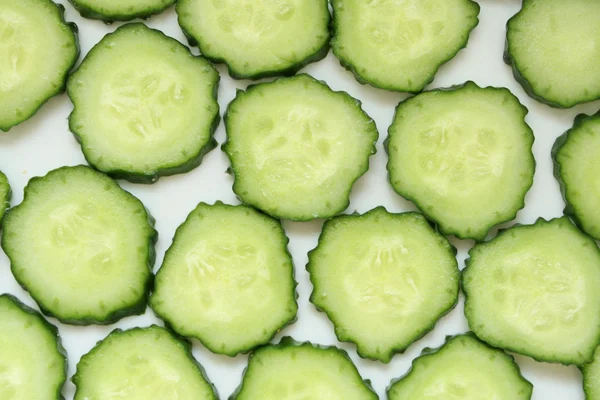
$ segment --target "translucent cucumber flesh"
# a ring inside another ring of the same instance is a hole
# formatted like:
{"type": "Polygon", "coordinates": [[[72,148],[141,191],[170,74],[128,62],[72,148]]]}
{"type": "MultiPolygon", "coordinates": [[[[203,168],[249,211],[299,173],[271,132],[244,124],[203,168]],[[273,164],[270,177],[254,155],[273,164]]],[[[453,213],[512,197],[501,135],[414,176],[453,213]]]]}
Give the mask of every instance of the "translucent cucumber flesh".
{"type": "Polygon", "coordinates": [[[587,400],[595,400],[600,399],[600,351],[597,349],[595,350],[594,357],[590,363],[585,365],[582,367],[583,381],[583,385],[587,400]]]}
{"type": "Polygon", "coordinates": [[[2,220],[5,212],[9,205],[9,201],[11,192],[11,189],[8,180],[4,174],[0,171],[0,223],[2,220]]]}
{"type": "Polygon", "coordinates": [[[113,0],[70,0],[75,4],[78,9],[85,11],[86,15],[90,13],[101,16],[120,20],[132,18],[138,16],[144,16],[156,13],[164,9],[175,2],[172,0],[123,0],[116,2],[113,0]]]}

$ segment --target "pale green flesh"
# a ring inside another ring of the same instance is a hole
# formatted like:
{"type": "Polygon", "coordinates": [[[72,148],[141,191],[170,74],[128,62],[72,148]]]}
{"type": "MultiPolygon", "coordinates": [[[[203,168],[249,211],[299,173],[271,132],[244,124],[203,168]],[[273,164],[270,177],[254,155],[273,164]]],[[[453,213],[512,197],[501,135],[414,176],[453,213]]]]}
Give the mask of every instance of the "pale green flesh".
{"type": "Polygon", "coordinates": [[[423,93],[400,105],[389,131],[390,137],[388,143],[390,181],[397,192],[414,201],[427,216],[439,223],[442,232],[465,238],[484,239],[490,226],[512,219],[524,203],[524,196],[532,184],[534,169],[534,163],[532,151],[533,135],[524,120],[526,111],[507,89],[480,88],[471,82],[460,88],[448,92],[437,91],[423,93]]]}
{"type": "Polygon", "coordinates": [[[522,10],[508,23],[508,51],[520,73],[533,89],[535,94],[547,100],[569,107],[581,102],[593,100],[600,97],[600,26],[600,2],[593,0],[528,0],[522,10]]]}
{"type": "Polygon", "coordinates": [[[9,206],[9,199],[11,190],[7,179],[5,175],[0,171],[0,222],[1,222],[7,207],[9,206]]]}
{"type": "Polygon", "coordinates": [[[57,338],[43,323],[40,317],[26,312],[6,296],[0,296],[0,303],[0,374],[0,400],[41,400],[56,399],[59,390],[66,377],[64,367],[65,360],[58,350],[57,338]]]}
{"type": "Polygon", "coordinates": [[[183,335],[197,337],[211,350],[218,353],[235,354],[269,341],[276,331],[295,317],[297,310],[292,260],[286,250],[287,238],[279,223],[245,206],[210,205],[200,204],[179,229],[156,279],[155,290],[151,298],[151,305],[156,312],[168,321],[175,331],[183,335]]]}
{"type": "Polygon", "coordinates": [[[387,89],[416,92],[422,90],[425,85],[430,82],[440,65],[450,59],[467,43],[470,31],[478,24],[479,7],[473,1],[465,0],[333,0],[336,32],[332,47],[336,55],[344,62],[349,64],[362,79],[387,89]]]}
{"type": "Polygon", "coordinates": [[[583,381],[583,385],[585,392],[586,396],[586,400],[600,400],[600,351],[596,349],[593,360],[588,364],[587,364],[582,367],[583,381]]]}
{"type": "Polygon", "coordinates": [[[0,0],[0,130],[7,130],[32,115],[39,106],[58,91],[64,84],[63,80],[77,54],[76,40],[71,28],[62,21],[61,13],[55,4],[47,0],[0,0]]]}
{"type": "Polygon", "coordinates": [[[499,350],[488,347],[471,336],[458,336],[451,339],[443,346],[432,354],[426,354],[416,359],[409,374],[391,386],[388,390],[388,400],[397,400],[416,399],[424,400],[529,400],[532,392],[532,385],[521,376],[518,368],[511,357],[499,350]]]}
{"type": "Polygon", "coordinates": [[[534,226],[517,227],[503,233],[491,242],[478,245],[470,251],[471,258],[464,273],[463,283],[466,294],[465,312],[471,328],[480,338],[494,345],[532,356],[537,359],[570,364],[580,364],[589,360],[600,337],[600,294],[597,289],[597,284],[600,280],[600,254],[594,241],[580,232],[565,217],[548,222],[539,220],[534,226]]]}
{"type": "Polygon", "coordinates": [[[328,28],[329,16],[326,0],[263,0],[259,2],[252,0],[180,0],[177,5],[180,26],[198,42],[203,54],[209,57],[225,61],[237,75],[249,76],[290,68],[316,53],[325,46],[329,36],[328,28]]]}
{"type": "Polygon", "coordinates": [[[212,388],[203,376],[188,350],[167,331],[156,326],[147,328],[115,333],[110,335],[88,354],[84,355],[78,365],[74,381],[77,387],[74,400],[140,400],[157,399],[182,400],[187,399],[204,400],[215,399],[212,388]]]}
{"type": "Polygon", "coordinates": [[[395,351],[402,350],[433,326],[439,317],[456,303],[459,289],[459,270],[453,251],[445,238],[433,230],[422,216],[414,213],[401,215],[390,214],[380,208],[361,216],[344,216],[327,223],[318,245],[309,258],[309,271],[315,288],[310,300],[318,307],[326,311],[336,327],[338,338],[355,342],[361,355],[389,362],[395,351]]]}
{"type": "Polygon", "coordinates": [[[218,105],[214,93],[218,80],[218,73],[206,60],[194,56],[179,42],[141,24],[131,24],[106,37],[94,48],[68,82],[68,92],[75,106],[70,125],[75,134],[81,139],[83,150],[91,164],[103,171],[126,171],[131,173],[152,174],[158,170],[181,165],[193,158],[211,140],[213,120],[218,113],[218,105]]]}
{"type": "Polygon", "coordinates": [[[106,16],[113,16],[121,18],[128,16],[142,15],[147,13],[147,11],[158,11],[165,8],[170,5],[173,4],[174,0],[121,0],[117,1],[113,0],[74,0],[73,2],[89,11],[106,16]]]}

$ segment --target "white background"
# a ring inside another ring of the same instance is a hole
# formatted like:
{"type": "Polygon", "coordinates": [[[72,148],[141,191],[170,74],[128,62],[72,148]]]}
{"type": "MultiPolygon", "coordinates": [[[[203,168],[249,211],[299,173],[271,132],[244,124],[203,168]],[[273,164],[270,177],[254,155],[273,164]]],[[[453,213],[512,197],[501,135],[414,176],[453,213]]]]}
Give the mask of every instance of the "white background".
{"type": "MultiPolygon", "coordinates": [[[[444,87],[472,80],[480,85],[507,86],[530,111],[527,121],[534,130],[536,139],[534,149],[537,165],[534,185],[527,197],[526,207],[518,214],[516,221],[529,224],[539,217],[549,218],[562,216],[563,205],[558,186],[552,174],[550,150],[555,138],[569,128],[578,112],[592,113],[600,109],[600,101],[567,110],[556,110],[528,98],[502,60],[506,20],[520,8],[519,0],[479,0],[481,10],[479,26],[473,31],[468,47],[453,60],[441,68],[435,80],[428,88],[444,87]]],[[[277,336],[290,335],[299,340],[308,340],[323,344],[336,344],[347,350],[364,377],[372,380],[374,388],[383,399],[389,380],[405,373],[424,347],[437,347],[442,344],[446,335],[464,332],[468,329],[463,314],[462,299],[454,311],[440,321],[433,332],[411,346],[404,355],[397,354],[389,365],[360,359],[356,354],[354,345],[337,343],[330,321],[308,302],[311,288],[306,270],[307,252],[315,246],[323,222],[295,223],[285,221],[284,225],[290,238],[290,249],[294,258],[299,295],[298,321],[277,336]]],[[[78,145],[68,130],[67,118],[72,106],[65,94],[51,100],[30,120],[0,135],[0,169],[7,174],[13,189],[13,206],[21,202],[25,185],[31,177],[43,175],[56,167],[86,163],[78,145]]],[[[176,228],[200,201],[212,203],[218,199],[231,204],[238,203],[231,189],[232,179],[225,172],[229,164],[225,154],[218,148],[208,154],[200,167],[186,174],[163,178],[156,184],[147,186],[120,182],[124,188],[140,198],[156,218],[159,237],[155,270],[159,267],[176,228]]],[[[363,101],[365,111],[376,120],[380,135],[377,154],[371,158],[370,169],[354,186],[348,211],[365,212],[381,204],[393,212],[415,210],[414,206],[393,192],[388,183],[385,165],[387,159],[382,145],[396,105],[407,95],[387,92],[357,83],[351,74],[342,68],[330,52],[327,58],[302,70],[326,82],[335,90],[343,90],[363,101]]],[[[524,376],[534,384],[534,400],[583,399],[580,374],[576,367],[538,363],[528,357],[516,356],[524,376]]],[[[58,326],[69,357],[69,379],[73,374],[79,358],[116,327],[145,326],[159,322],[148,309],[145,315],[127,318],[112,326],[74,327],[52,322],[58,326]]],[[[222,398],[227,398],[238,384],[248,356],[239,356],[233,359],[212,354],[194,341],[194,354],[203,365],[222,398]]],[[[107,33],[113,31],[120,24],[106,25],[101,22],[82,19],[66,0],[58,0],[67,7],[67,19],[79,25],[82,56],[107,33]]],[[[29,305],[37,308],[29,295],[18,286],[11,274],[7,257],[0,253],[0,292],[10,292],[29,305]]],[[[177,24],[175,10],[171,8],[162,14],[152,18],[146,23],[187,44],[177,24]]],[[[245,88],[249,82],[232,80],[220,65],[221,81],[219,100],[222,114],[238,88],[245,88]]],[[[462,269],[466,252],[474,243],[452,239],[459,250],[458,258],[462,269]]],[[[215,135],[220,145],[224,142],[225,133],[222,122],[215,135]]],[[[72,399],[74,387],[69,381],[63,390],[67,399],[72,399]]]]}

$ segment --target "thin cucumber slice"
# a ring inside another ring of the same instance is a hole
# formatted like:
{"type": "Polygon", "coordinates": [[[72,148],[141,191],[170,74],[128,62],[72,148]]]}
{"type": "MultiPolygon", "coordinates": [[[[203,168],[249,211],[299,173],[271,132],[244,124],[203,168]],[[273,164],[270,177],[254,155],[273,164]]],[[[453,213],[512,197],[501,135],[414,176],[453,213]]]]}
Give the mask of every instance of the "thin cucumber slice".
{"type": "Polygon", "coordinates": [[[269,342],[271,338],[285,326],[295,320],[297,309],[294,274],[292,260],[287,250],[288,238],[279,222],[246,206],[231,206],[218,202],[214,206],[200,203],[178,229],[172,244],[156,277],[155,288],[150,300],[151,308],[179,334],[197,338],[212,352],[233,356],[269,342]]]}
{"type": "Polygon", "coordinates": [[[528,111],[508,89],[487,87],[483,89],[471,81],[460,86],[426,92],[405,100],[398,107],[386,141],[386,149],[389,155],[388,168],[390,182],[396,192],[415,203],[426,216],[437,223],[444,234],[453,234],[459,238],[483,240],[491,227],[513,219],[518,211],[524,207],[524,198],[533,182],[535,163],[532,151],[534,139],[533,132],[524,120],[528,111]]]}
{"type": "Polygon", "coordinates": [[[462,282],[466,299],[465,312],[470,327],[478,337],[492,345],[529,356],[540,361],[580,365],[591,360],[595,349],[600,341],[600,294],[597,289],[597,284],[600,280],[600,252],[595,242],[576,228],[566,217],[549,221],[539,219],[534,225],[518,226],[503,231],[491,241],[477,245],[470,250],[462,282]]]}
{"type": "Polygon", "coordinates": [[[281,78],[273,82],[250,86],[246,92],[239,91],[234,101],[230,103],[225,118],[227,141],[222,147],[230,159],[235,180],[233,190],[243,202],[258,208],[275,217],[301,221],[330,217],[344,210],[349,204],[349,194],[354,182],[368,170],[370,155],[374,154],[378,134],[375,122],[361,109],[361,103],[344,92],[334,92],[326,85],[305,74],[289,78],[281,78]]]}
{"type": "Polygon", "coordinates": [[[176,0],[121,0],[117,1],[113,0],[68,0],[79,12],[83,17],[93,19],[99,19],[106,22],[121,21],[126,21],[138,18],[146,18],[150,16],[161,12],[176,2],[176,0]]]}
{"type": "Polygon", "coordinates": [[[580,367],[583,377],[583,387],[585,394],[586,400],[600,400],[600,352],[597,347],[593,358],[591,362],[580,367]]]}
{"type": "Polygon", "coordinates": [[[479,5],[471,0],[332,0],[334,15],[334,36],[331,49],[344,67],[351,71],[359,81],[376,87],[394,91],[419,92],[432,81],[440,66],[452,59],[460,50],[466,47],[470,33],[478,24],[479,5]]]}
{"type": "Polygon", "coordinates": [[[314,289],[309,300],[320,310],[325,311],[334,325],[338,340],[356,343],[360,357],[389,362],[395,353],[404,351],[408,346],[431,330],[439,319],[457,304],[459,289],[459,272],[455,248],[440,234],[434,230],[420,213],[390,214],[381,206],[362,215],[349,215],[337,217],[325,222],[317,247],[309,253],[308,269],[314,289]]]}
{"type": "Polygon", "coordinates": [[[61,344],[57,328],[49,323],[37,312],[23,304],[16,298],[8,294],[0,295],[0,399],[7,400],[62,400],[61,390],[66,380],[67,368],[67,360],[65,351],[61,344]]]}
{"type": "Polygon", "coordinates": [[[251,354],[247,368],[244,373],[241,385],[228,400],[285,400],[308,399],[333,400],[339,399],[350,400],[375,400],[379,398],[370,386],[370,382],[363,380],[346,352],[333,346],[329,347],[314,345],[308,342],[300,343],[288,337],[284,337],[278,345],[263,346],[251,354]]]}
{"type": "Polygon", "coordinates": [[[330,34],[329,30],[330,16],[327,0],[179,0],[176,7],[179,24],[192,44],[197,44],[202,54],[215,63],[226,63],[231,77],[238,79],[255,79],[280,75],[292,75],[306,65],[324,58],[328,52],[330,34]]]}
{"type": "Polygon", "coordinates": [[[0,171],[0,221],[1,223],[5,212],[10,206],[11,190],[7,177],[0,171]]]}
{"type": "Polygon", "coordinates": [[[556,140],[552,150],[555,176],[559,183],[566,203],[565,214],[569,215],[582,230],[596,239],[600,241],[600,215],[598,215],[598,200],[600,196],[600,183],[597,178],[600,173],[600,161],[597,156],[600,152],[600,111],[594,115],[590,116],[583,114],[577,116],[572,128],[556,140]]]}
{"type": "Polygon", "coordinates": [[[133,23],[124,25],[102,39],[90,52],[68,82],[68,94],[75,107],[69,119],[69,127],[81,144],[86,159],[93,167],[114,177],[142,183],[153,183],[161,176],[186,172],[198,166],[205,154],[216,146],[213,134],[219,122],[219,108],[216,97],[219,78],[218,72],[205,59],[192,55],[187,48],[177,41],[140,23],[133,23]]]}
{"type": "Polygon", "coordinates": [[[49,0],[0,0],[0,131],[6,131],[32,117],[44,103],[54,96],[63,92],[68,74],[78,58],[79,52],[76,24],[65,22],[64,15],[64,7],[49,0]]]}
{"type": "Polygon", "coordinates": [[[84,325],[95,323],[110,324],[125,316],[144,313],[153,275],[151,269],[154,262],[154,244],[158,234],[153,228],[153,220],[139,200],[119,187],[116,182],[86,166],[56,168],[45,176],[31,179],[27,185],[23,202],[6,213],[3,225],[2,246],[10,261],[12,273],[21,286],[27,290],[46,315],[53,316],[65,323],[84,325]]]}
{"type": "Polygon", "coordinates": [[[77,371],[72,380],[76,387],[75,400],[100,400],[117,399],[140,400],[157,399],[182,400],[186,399],[203,400],[218,400],[216,391],[205,375],[203,368],[193,357],[190,345],[163,328],[153,325],[146,328],[135,328],[124,331],[117,329],[112,332],[89,352],[83,356],[77,366],[77,371]]]}
{"type": "Polygon", "coordinates": [[[600,26],[600,3],[596,0],[524,0],[520,11],[508,21],[505,60],[507,64],[512,65],[514,76],[532,98],[556,108],[569,108],[578,104],[600,99],[600,26]]]}
{"type": "Polygon", "coordinates": [[[445,344],[439,348],[433,349],[426,348],[420,356],[413,361],[411,370],[404,376],[390,385],[387,390],[387,400],[425,399],[488,400],[528,400],[532,397],[533,385],[521,375],[519,367],[511,356],[498,349],[489,346],[481,342],[473,334],[465,334],[447,338],[445,344]]]}

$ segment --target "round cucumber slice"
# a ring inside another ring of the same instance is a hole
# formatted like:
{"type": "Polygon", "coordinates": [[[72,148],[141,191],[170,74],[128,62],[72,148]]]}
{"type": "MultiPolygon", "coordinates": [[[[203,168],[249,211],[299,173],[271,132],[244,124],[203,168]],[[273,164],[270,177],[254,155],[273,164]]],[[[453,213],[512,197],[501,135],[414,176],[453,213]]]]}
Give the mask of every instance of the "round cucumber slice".
{"type": "Polygon", "coordinates": [[[235,180],[233,189],[243,202],[258,208],[275,217],[301,221],[330,217],[344,210],[349,204],[349,193],[354,182],[368,170],[370,155],[374,154],[378,133],[374,121],[362,110],[360,102],[344,92],[334,92],[326,85],[305,74],[289,78],[281,78],[273,82],[250,86],[246,92],[240,91],[228,107],[225,118],[227,141],[222,147],[230,159],[235,180]]]}
{"type": "Polygon", "coordinates": [[[1,223],[5,212],[10,206],[11,190],[7,177],[0,171],[0,221],[1,223]]]}
{"type": "Polygon", "coordinates": [[[65,351],[61,344],[57,328],[49,323],[37,312],[23,304],[16,298],[8,294],[0,295],[0,371],[0,398],[4,400],[17,400],[21,399],[32,400],[62,400],[61,390],[66,380],[67,368],[67,360],[65,351]]]}
{"type": "Polygon", "coordinates": [[[511,356],[498,349],[493,348],[481,342],[473,334],[465,334],[447,338],[445,344],[437,349],[426,348],[420,357],[413,361],[412,367],[408,373],[397,381],[393,381],[387,391],[387,400],[424,399],[452,399],[469,400],[492,399],[528,400],[532,397],[533,385],[521,375],[519,367],[511,356]]]}
{"type": "Polygon", "coordinates": [[[53,316],[65,323],[84,325],[95,323],[110,324],[125,316],[144,312],[152,278],[152,266],[154,262],[154,244],[158,234],[153,228],[153,221],[139,200],[119,187],[116,182],[86,166],[56,168],[45,176],[31,179],[27,185],[23,202],[6,213],[3,226],[2,246],[10,261],[14,277],[31,295],[46,315],[53,316]]]}
{"type": "Polygon", "coordinates": [[[513,67],[514,76],[532,98],[556,108],[569,108],[578,104],[600,99],[600,26],[600,2],[593,0],[524,0],[520,11],[508,21],[505,61],[513,67]]]}
{"type": "Polygon", "coordinates": [[[338,340],[356,343],[359,356],[389,362],[395,353],[404,351],[411,344],[432,329],[439,318],[452,309],[458,301],[459,283],[459,272],[455,248],[440,234],[433,230],[424,217],[417,213],[390,214],[381,206],[363,215],[349,215],[337,217],[325,222],[317,247],[309,253],[309,262],[307,266],[314,289],[309,300],[319,309],[326,312],[329,318],[333,322],[338,340]]]}
{"type": "Polygon", "coordinates": [[[244,373],[241,385],[229,399],[234,400],[252,400],[256,399],[267,400],[319,399],[326,400],[340,399],[349,400],[375,400],[379,398],[371,388],[369,381],[363,381],[358,371],[345,351],[339,349],[333,346],[329,347],[314,345],[308,342],[300,343],[288,337],[284,337],[278,345],[263,346],[251,354],[247,368],[244,373]]]}
{"type": "Polygon", "coordinates": [[[54,96],[63,92],[69,71],[74,66],[79,54],[76,24],[65,22],[64,15],[64,7],[49,0],[0,0],[0,131],[6,131],[33,116],[41,106],[54,96]]]}
{"type": "Polygon", "coordinates": [[[470,252],[462,282],[466,299],[465,312],[470,327],[479,338],[495,346],[526,355],[540,361],[579,365],[590,361],[600,340],[600,296],[596,283],[600,281],[600,252],[594,240],[579,231],[566,217],[549,221],[540,219],[533,225],[517,226],[501,232],[497,237],[488,242],[476,245],[470,252]]]}
{"type": "Polygon", "coordinates": [[[594,351],[594,356],[591,362],[580,367],[583,377],[583,386],[586,398],[586,400],[596,400],[600,399],[600,352],[597,347],[595,353],[594,351]]]}
{"type": "Polygon", "coordinates": [[[462,48],[466,47],[470,33],[478,24],[479,5],[471,0],[332,0],[334,15],[334,36],[331,49],[344,67],[351,71],[359,81],[376,87],[394,91],[419,92],[432,81],[440,66],[454,57],[462,48]]]}
{"type": "Polygon", "coordinates": [[[74,400],[105,399],[145,400],[152,399],[175,399],[214,400],[218,399],[215,389],[208,380],[201,366],[193,357],[190,345],[163,328],[153,325],[146,328],[136,328],[124,331],[117,328],[88,353],[83,356],[77,366],[77,371],[72,380],[76,387],[74,400]]]}
{"type": "Polygon", "coordinates": [[[535,163],[532,151],[534,135],[524,119],[528,111],[508,89],[487,87],[481,88],[471,81],[460,86],[426,92],[403,101],[398,107],[386,141],[386,149],[389,155],[388,168],[390,182],[396,192],[415,203],[426,216],[437,223],[442,233],[464,239],[484,240],[491,227],[513,219],[518,211],[524,207],[524,198],[533,182],[535,163]]]}
{"type": "Polygon", "coordinates": [[[138,18],[146,18],[154,14],[158,14],[177,1],[175,0],[121,0],[117,1],[113,0],[68,0],[79,12],[83,17],[93,19],[99,19],[109,23],[115,21],[126,21],[138,18]]]}
{"type": "Polygon", "coordinates": [[[219,108],[216,96],[219,79],[218,72],[205,59],[191,54],[187,48],[177,41],[140,23],[132,23],[120,27],[114,32],[107,35],[93,48],[70,78],[67,89],[74,106],[69,122],[70,129],[81,143],[83,152],[87,160],[93,167],[114,177],[142,183],[153,183],[161,176],[186,172],[198,166],[205,154],[216,146],[213,134],[219,122],[219,108]]]}
{"type": "Polygon", "coordinates": [[[330,35],[329,30],[330,16],[327,0],[179,0],[176,7],[179,24],[193,45],[197,44],[202,54],[215,63],[226,63],[231,77],[238,79],[255,79],[280,75],[292,75],[306,65],[324,58],[328,52],[330,35]]]}
{"type": "Polygon", "coordinates": [[[231,206],[218,202],[214,205],[199,204],[178,229],[172,244],[156,277],[155,288],[150,300],[151,308],[179,334],[197,338],[212,352],[232,356],[266,343],[285,326],[295,320],[297,309],[294,275],[292,260],[287,248],[288,239],[279,221],[264,215],[247,206],[231,206]]]}

